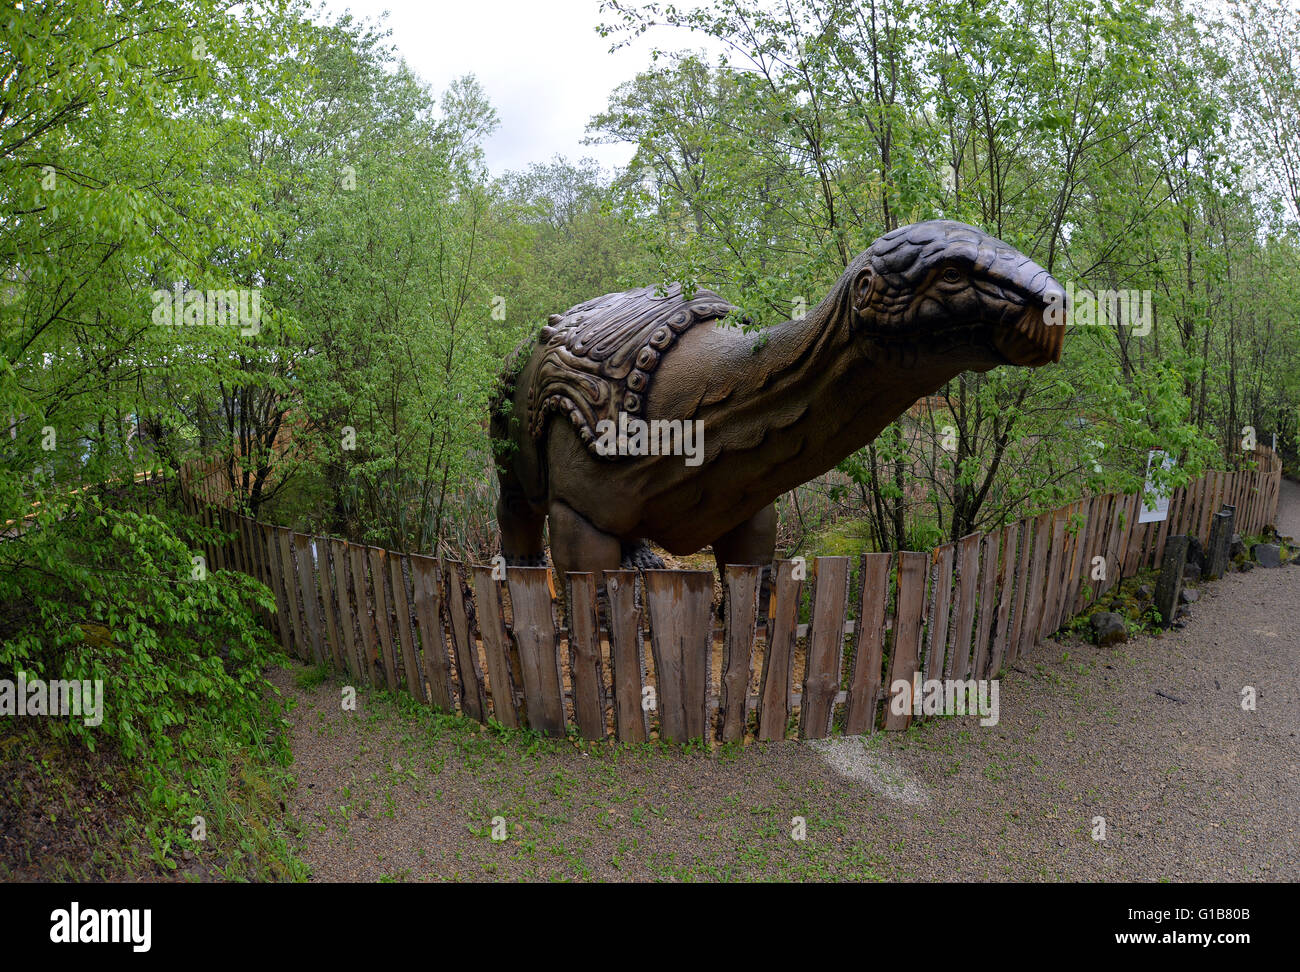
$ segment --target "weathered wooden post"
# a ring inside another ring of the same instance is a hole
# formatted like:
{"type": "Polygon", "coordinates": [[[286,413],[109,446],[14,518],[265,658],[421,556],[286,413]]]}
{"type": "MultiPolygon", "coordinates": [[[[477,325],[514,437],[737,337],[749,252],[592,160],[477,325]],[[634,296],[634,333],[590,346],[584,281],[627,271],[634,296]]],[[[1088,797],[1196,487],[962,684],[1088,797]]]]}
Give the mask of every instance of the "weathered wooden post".
{"type": "Polygon", "coordinates": [[[1220,579],[1226,571],[1229,560],[1229,547],[1235,526],[1235,507],[1225,504],[1220,512],[1214,515],[1211,528],[1203,577],[1212,580],[1220,579]]]}
{"type": "Polygon", "coordinates": [[[1189,543],[1187,535],[1178,535],[1168,539],[1166,546],[1160,575],[1155,589],[1155,605],[1160,613],[1164,626],[1168,627],[1172,623],[1178,606],[1189,543]]]}

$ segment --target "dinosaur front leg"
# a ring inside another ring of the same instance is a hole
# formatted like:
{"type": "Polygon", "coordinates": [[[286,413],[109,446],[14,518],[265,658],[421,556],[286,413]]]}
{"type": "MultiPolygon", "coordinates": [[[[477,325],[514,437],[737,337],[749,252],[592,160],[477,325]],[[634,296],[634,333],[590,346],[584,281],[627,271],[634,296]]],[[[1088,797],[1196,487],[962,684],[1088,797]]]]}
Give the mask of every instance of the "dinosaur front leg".
{"type": "Polygon", "coordinates": [[[622,556],[622,544],[618,538],[599,530],[580,514],[562,501],[554,500],[549,505],[549,517],[551,556],[559,584],[563,586],[565,575],[570,572],[593,572],[601,582],[600,571],[620,569],[622,556]]]}
{"type": "Polygon", "coordinates": [[[712,545],[719,574],[723,576],[725,597],[725,565],[730,564],[749,564],[762,566],[759,606],[759,619],[766,619],[771,585],[771,566],[774,560],[777,526],[777,517],[774,505],[770,505],[714,541],[712,545]]]}

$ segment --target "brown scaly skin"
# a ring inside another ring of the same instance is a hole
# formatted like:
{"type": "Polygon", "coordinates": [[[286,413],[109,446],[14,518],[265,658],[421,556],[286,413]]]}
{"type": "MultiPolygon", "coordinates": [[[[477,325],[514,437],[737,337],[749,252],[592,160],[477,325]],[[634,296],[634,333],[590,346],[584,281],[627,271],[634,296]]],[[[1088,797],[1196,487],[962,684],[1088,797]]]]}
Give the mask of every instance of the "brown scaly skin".
{"type": "Polygon", "coordinates": [[[503,555],[513,564],[545,564],[542,525],[550,517],[551,555],[558,573],[618,569],[627,551],[648,539],[681,556],[712,545],[719,570],[727,563],[770,564],[774,555],[776,521],[774,499],[824,472],[867,443],[907,408],[963,371],[985,371],[1003,364],[1037,367],[1060,359],[1064,328],[1042,320],[1049,300],[1060,306],[1062,290],[1048,272],[1011,247],[975,228],[950,221],[931,221],[901,228],[880,238],[852,263],[827,297],[802,319],[781,323],[756,335],[724,322],[703,322],[685,331],[664,356],[645,397],[644,419],[704,420],[704,463],[688,467],[681,456],[593,457],[570,422],[559,416],[548,421],[541,439],[533,440],[525,420],[529,381],[540,357],[536,343],[493,419],[493,437],[510,441],[497,451],[503,555]]]}

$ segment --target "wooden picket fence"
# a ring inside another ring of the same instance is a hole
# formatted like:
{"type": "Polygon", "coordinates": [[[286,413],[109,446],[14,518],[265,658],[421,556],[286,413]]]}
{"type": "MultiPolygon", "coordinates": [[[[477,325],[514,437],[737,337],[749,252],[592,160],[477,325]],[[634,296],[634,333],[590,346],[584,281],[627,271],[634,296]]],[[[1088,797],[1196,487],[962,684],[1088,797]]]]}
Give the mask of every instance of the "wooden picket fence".
{"type": "Polygon", "coordinates": [[[714,573],[703,570],[604,571],[607,608],[598,610],[596,575],[570,574],[561,611],[548,567],[495,569],[293,532],[232,512],[220,468],[191,465],[180,478],[188,512],[228,537],[205,552],[210,567],[248,572],[273,590],[277,609],[264,618],[289,655],[325,665],[364,684],[405,691],[440,710],[559,735],[574,727],[586,739],[740,740],[751,732],[763,741],[905,729],[914,718],[887,706],[889,687],[902,679],[990,679],[1127,576],[1160,563],[1168,537],[1186,533],[1207,543],[1213,514],[1233,504],[1238,533],[1255,534],[1276,517],[1282,465],[1272,451],[1260,448],[1256,471],[1212,472],[1173,494],[1165,521],[1139,524],[1140,494],[1099,495],[925,552],[886,553],[775,562],[768,620],[759,621],[760,568],[729,566],[722,627],[713,625],[714,573]]]}

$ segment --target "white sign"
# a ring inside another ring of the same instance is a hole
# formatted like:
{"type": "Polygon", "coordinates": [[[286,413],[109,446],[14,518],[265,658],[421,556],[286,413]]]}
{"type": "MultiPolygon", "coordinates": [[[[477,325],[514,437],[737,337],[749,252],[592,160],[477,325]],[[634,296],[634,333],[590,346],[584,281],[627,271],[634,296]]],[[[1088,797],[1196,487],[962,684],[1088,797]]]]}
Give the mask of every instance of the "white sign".
{"type": "Polygon", "coordinates": [[[1152,464],[1158,462],[1161,468],[1167,470],[1172,469],[1175,463],[1173,458],[1161,450],[1150,450],[1149,453],[1143,497],[1143,502],[1138,521],[1144,523],[1163,521],[1167,518],[1170,496],[1152,482],[1152,464]]]}

